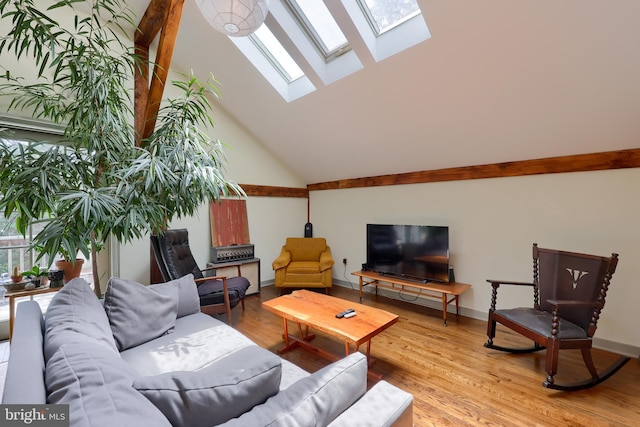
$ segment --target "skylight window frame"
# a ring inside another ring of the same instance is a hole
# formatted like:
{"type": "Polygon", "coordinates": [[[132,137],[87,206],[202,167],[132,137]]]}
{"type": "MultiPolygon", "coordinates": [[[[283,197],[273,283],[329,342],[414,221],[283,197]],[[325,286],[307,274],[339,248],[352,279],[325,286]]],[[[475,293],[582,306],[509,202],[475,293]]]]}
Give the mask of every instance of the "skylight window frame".
{"type": "Polygon", "coordinates": [[[374,16],[372,11],[366,3],[365,0],[356,0],[363,14],[366,18],[373,32],[376,36],[380,36],[402,25],[406,22],[421,14],[420,8],[409,15],[408,15],[388,26],[384,28],[380,28],[374,16]]]}
{"type": "MultiPolygon", "coordinates": [[[[325,61],[328,62],[350,51],[351,50],[351,46],[348,40],[342,31],[340,30],[345,42],[336,48],[329,50],[319,33],[301,8],[296,0],[281,0],[285,7],[296,21],[312,44],[325,61]]],[[[333,19],[331,12],[327,9],[328,14],[333,19]]]]}
{"type": "Polygon", "coordinates": [[[286,102],[290,102],[317,90],[306,74],[293,81],[288,81],[282,73],[249,37],[227,37],[243,54],[255,68],[283,98],[286,102]]]}
{"type": "MultiPolygon", "coordinates": [[[[388,27],[381,34],[370,24],[370,19],[362,8],[360,1],[340,0],[342,8],[337,4],[324,4],[347,41],[349,48],[341,46],[332,50],[330,58],[325,56],[326,50],[317,41],[313,31],[309,30],[310,23],[301,18],[290,3],[298,0],[271,0],[268,14],[265,24],[284,50],[304,73],[302,77],[296,79],[282,67],[266,46],[250,37],[227,37],[288,103],[316,90],[316,85],[321,84],[328,85],[349,75],[363,68],[363,64],[355,53],[363,41],[374,60],[378,62],[424,41],[431,37],[422,13],[420,9],[388,27]],[[360,36],[354,50],[351,46],[354,26],[360,36]],[[348,32],[344,33],[343,26],[347,26],[348,32]]],[[[333,38],[330,34],[328,40],[334,42],[333,38]]]]}
{"type": "Polygon", "coordinates": [[[378,62],[429,39],[431,36],[421,10],[416,14],[393,27],[380,34],[372,27],[366,13],[362,8],[359,1],[347,0],[340,0],[343,6],[349,15],[376,62],[378,62]]]}
{"type": "Polygon", "coordinates": [[[279,36],[287,37],[295,46],[306,61],[311,66],[311,70],[319,77],[323,84],[328,85],[349,75],[363,68],[363,65],[353,49],[341,53],[327,62],[324,57],[313,44],[305,32],[299,20],[293,14],[283,1],[271,1],[269,9],[270,13],[268,19],[274,19],[282,30],[279,36]]]}
{"type": "MultiPolygon", "coordinates": [[[[296,64],[301,74],[297,76],[291,75],[282,62],[277,58],[272,50],[267,47],[262,39],[258,36],[257,31],[248,36],[249,40],[253,43],[258,50],[271,64],[278,72],[287,83],[292,83],[300,78],[304,77],[304,73],[300,67],[296,64]]],[[[294,64],[296,62],[278,41],[278,42],[283,49],[294,64]]],[[[265,29],[273,35],[266,24],[262,24],[261,29],[265,29]]],[[[273,36],[276,40],[278,39],[274,36],[273,36]]]]}

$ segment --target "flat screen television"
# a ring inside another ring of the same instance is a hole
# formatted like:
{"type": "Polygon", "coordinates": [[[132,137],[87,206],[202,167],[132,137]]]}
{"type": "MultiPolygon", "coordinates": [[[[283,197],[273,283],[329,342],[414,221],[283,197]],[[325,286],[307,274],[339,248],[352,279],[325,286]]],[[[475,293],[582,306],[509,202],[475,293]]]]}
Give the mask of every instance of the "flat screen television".
{"type": "Polygon", "coordinates": [[[449,229],[445,226],[403,225],[367,224],[366,236],[367,240],[366,269],[386,275],[391,275],[423,282],[433,281],[440,282],[449,282],[449,229]]]}

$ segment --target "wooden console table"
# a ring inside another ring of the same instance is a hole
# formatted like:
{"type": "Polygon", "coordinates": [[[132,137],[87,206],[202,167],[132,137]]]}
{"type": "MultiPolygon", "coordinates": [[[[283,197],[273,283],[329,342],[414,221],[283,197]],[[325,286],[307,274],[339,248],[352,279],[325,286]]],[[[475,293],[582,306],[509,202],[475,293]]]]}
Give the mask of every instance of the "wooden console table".
{"type": "Polygon", "coordinates": [[[363,292],[364,286],[371,285],[376,286],[376,296],[378,293],[378,287],[431,298],[441,299],[442,303],[444,326],[447,326],[447,307],[449,303],[455,302],[456,308],[456,316],[459,312],[459,296],[472,286],[471,285],[456,282],[446,283],[431,282],[423,283],[404,279],[371,271],[358,271],[351,274],[359,277],[359,292],[360,302],[362,302],[363,292]]]}

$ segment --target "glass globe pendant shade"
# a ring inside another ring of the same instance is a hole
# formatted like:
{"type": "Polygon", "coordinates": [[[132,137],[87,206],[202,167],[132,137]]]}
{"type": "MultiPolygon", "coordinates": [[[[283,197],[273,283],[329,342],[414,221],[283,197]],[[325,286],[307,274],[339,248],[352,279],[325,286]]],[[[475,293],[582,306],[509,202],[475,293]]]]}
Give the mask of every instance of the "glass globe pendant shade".
{"type": "Polygon", "coordinates": [[[260,27],[266,18],[268,11],[268,0],[195,0],[202,14],[211,26],[218,31],[229,36],[238,37],[248,36],[260,27]]]}

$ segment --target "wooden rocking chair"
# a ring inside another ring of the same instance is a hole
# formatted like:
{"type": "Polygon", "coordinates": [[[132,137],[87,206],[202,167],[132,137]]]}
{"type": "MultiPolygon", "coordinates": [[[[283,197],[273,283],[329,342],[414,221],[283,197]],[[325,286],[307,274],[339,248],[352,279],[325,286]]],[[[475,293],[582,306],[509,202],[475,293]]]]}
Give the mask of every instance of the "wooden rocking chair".
{"type": "Polygon", "coordinates": [[[489,311],[487,332],[488,340],[485,347],[513,353],[526,353],[547,349],[545,369],[548,375],[543,383],[544,387],[561,390],[579,390],[597,385],[617,372],[631,358],[622,356],[600,374],[594,365],[591,354],[592,338],[596,330],[599,317],[604,305],[611,278],[617,266],[618,255],[614,253],[611,257],[604,257],[538,248],[537,244],[533,244],[533,264],[534,272],[533,283],[487,280],[492,286],[491,307],[489,311]],[[580,349],[585,365],[591,375],[590,379],[566,385],[556,384],[554,380],[558,367],[559,349],[580,349]],[[533,288],[533,308],[496,309],[497,292],[500,285],[528,286],[533,288]],[[526,348],[509,348],[495,345],[493,341],[496,333],[497,322],[534,341],[534,346],[526,348]]]}

